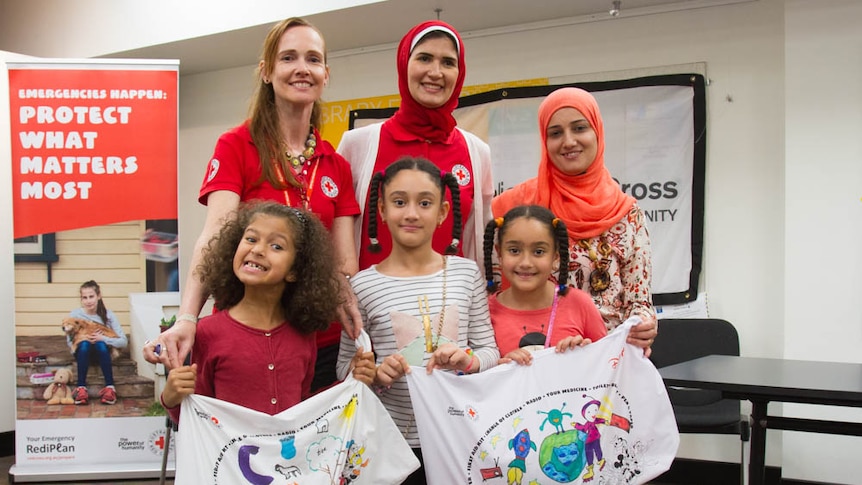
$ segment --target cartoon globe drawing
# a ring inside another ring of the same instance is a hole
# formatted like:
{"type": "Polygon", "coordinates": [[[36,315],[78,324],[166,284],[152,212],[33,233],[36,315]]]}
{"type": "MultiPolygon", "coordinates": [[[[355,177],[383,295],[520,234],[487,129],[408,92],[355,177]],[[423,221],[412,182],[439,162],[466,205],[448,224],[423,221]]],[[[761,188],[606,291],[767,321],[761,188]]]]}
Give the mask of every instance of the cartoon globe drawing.
{"type": "Polygon", "coordinates": [[[548,435],[542,441],[539,451],[539,463],[544,474],[549,478],[557,482],[566,483],[576,480],[584,469],[585,463],[584,449],[585,445],[585,433],[575,430],[570,430],[548,435]]]}

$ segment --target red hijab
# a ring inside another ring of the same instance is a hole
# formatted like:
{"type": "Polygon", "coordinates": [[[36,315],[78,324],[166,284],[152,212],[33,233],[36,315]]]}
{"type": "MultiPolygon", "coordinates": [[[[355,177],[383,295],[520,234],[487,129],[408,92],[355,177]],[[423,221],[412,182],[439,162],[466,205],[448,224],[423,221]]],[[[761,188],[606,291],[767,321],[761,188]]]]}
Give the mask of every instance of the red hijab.
{"type": "Polygon", "coordinates": [[[418,139],[445,142],[457,124],[451,112],[457,107],[465,76],[464,46],[459,34],[451,25],[441,21],[427,21],[414,26],[400,41],[397,54],[397,69],[401,101],[399,109],[387,123],[392,134],[398,141],[408,141],[418,139]],[[459,72],[451,97],[445,104],[437,108],[426,108],[414,100],[409,90],[407,68],[412,51],[425,35],[434,31],[441,31],[455,38],[459,72]]]}
{"type": "Polygon", "coordinates": [[[501,194],[493,202],[493,214],[498,217],[517,205],[531,203],[549,208],[554,214],[565,222],[570,238],[577,240],[590,238],[600,235],[618,222],[630,211],[635,199],[621,191],[619,185],[611,176],[604,163],[604,151],[605,147],[603,123],[597,102],[591,94],[579,88],[561,88],[548,95],[539,107],[539,128],[541,139],[541,157],[537,176],[501,194]],[[584,173],[576,175],[563,174],[551,161],[547,151],[547,127],[553,114],[565,107],[574,108],[583,114],[597,135],[597,149],[595,159],[584,173]]]}

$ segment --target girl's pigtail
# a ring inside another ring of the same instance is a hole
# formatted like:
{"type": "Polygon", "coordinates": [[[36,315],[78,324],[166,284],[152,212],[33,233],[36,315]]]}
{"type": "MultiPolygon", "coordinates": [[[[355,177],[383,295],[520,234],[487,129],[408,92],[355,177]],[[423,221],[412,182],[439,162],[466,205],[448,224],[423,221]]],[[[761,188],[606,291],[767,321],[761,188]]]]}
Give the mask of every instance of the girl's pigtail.
{"type": "Polygon", "coordinates": [[[569,249],[568,245],[569,241],[567,230],[564,222],[558,218],[554,218],[552,222],[553,231],[559,251],[559,259],[560,265],[558,277],[559,291],[559,295],[565,295],[568,291],[569,287],[568,283],[569,273],[569,249]]]}
{"type": "Polygon", "coordinates": [[[494,281],[492,255],[494,248],[494,241],[497,228],[502,226],[503,218],[497,218],[488,222],[485,228],[483,245],[484,255],[485,274],[487,285],[487,293],[495,293],[500,285],[494,281]]]}
{"type": "Polygon", "coordinates": [[[451,244],[445,249],[444,254],[451,255],[457,254],[458,248],[462,234],[462,217],[460,199],[460,187],[455,176],[450,173],[445,173],[441,175],[442,180],[448,187],[450,191],[452,200],[453,227],[452,236],[453,238],[451,244]]]}
{"type": "Polygon", "coordinates": [[[369,240],[368,251],[372,253],[378,253],[382,250],[377,238],[378,222],[378,211],[379,192],[384,176],[384,171],[373,173],[370,184],[369,205],[367,209],[369,216],[368,230],[369,240]]]}

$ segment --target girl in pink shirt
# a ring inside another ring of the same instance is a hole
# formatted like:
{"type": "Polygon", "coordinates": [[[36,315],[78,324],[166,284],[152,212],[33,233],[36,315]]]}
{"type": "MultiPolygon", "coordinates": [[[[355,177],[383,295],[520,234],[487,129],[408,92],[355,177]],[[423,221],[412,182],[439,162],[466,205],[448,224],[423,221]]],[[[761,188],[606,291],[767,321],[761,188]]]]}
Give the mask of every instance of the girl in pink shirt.
{"type": "Polygon", "coordinates": [[[500,363],[515,361],[525,366],[532,362],[531,351],[552,346],[560,352],[595,341],[605,336],[607,332],[600,314],[589,296],[583,291],[568,287],[565,283],[557,285],[555,281],[565,282],[568,277],[568,238],[565,223],[544,207],[520,205],[510,210],[504,215],[489,222],[486,227],[484,243],[486,278],[488,282],[489,307],[496,340],[502,356],[500,363]],[[492,251],[496,247],[502,274],[511,285],[506,289],[496,293],[498,285],[494,281],[492,251]],[[558,271],[559,279],[553,277],[558,271]]]}

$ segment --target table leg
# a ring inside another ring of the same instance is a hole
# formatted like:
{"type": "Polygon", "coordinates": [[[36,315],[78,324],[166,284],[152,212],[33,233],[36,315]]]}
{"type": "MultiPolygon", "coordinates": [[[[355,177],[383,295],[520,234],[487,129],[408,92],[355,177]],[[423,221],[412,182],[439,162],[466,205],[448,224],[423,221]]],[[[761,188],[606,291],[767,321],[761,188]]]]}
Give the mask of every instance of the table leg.
{"type": "Polygon", "coordinates": [[[752,405],[752,414],[750,452],[749,475],[749,485],[763,485],[765,482],[765,458],[766,436],[766,421],[768,401],[751,401],[752,405]]]}

